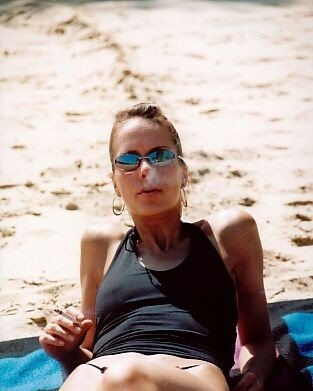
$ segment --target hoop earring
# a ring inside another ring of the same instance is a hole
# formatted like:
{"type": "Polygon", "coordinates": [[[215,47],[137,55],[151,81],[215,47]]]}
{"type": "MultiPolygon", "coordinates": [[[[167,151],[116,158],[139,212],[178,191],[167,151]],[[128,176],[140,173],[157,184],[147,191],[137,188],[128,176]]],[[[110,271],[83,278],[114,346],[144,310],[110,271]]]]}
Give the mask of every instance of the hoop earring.
{"type": "Polygon", "coordinates": [[[112,210],[114,215],[118,216],[122,214],[125,208],[125,204],[124,201],[121,205],[117,206],[115,200],[120,197],[116,196],[113,198],[112,205],[112,210]]]}
{"type": "Polygon", "coordinates": [[[186,208],[188,205],[186,193],[184,187],[182,187],[181,190],[181,200],[184,207],[186,208]]]}

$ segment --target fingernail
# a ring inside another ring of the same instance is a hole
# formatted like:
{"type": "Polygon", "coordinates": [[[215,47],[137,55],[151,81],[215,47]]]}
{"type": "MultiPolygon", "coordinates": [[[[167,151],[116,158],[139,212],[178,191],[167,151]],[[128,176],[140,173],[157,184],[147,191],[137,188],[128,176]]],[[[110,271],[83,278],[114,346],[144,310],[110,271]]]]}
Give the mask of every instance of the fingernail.
{"type": "Polygon", "coordinates": [[[72,342],[74,341],[75,337],[71,335],[69,335],[68,338],[69,341],[72,342]]]}
{"type": "Polygon", "coordinates": [[[78,334],[81,332],[81,328],[79,327],[75,327],[74,330],[75,333],[78,334]]]}

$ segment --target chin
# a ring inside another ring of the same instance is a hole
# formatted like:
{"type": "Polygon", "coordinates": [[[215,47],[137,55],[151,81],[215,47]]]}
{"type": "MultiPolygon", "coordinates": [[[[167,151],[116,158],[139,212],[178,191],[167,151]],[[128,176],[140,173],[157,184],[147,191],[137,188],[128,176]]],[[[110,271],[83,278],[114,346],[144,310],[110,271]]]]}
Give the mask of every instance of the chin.
{"type": "Polygon", "coordinates": [[[180,216],[181,210],[180,205],[178,208],[177,205],[173,206],[158,205],[143,205],[143,204],[139,207],[139,211],[134,212],[134,214],[147,217],[151,216],[158,216],[163,215],[167,216],[175,214],[179,214],[180,216]]]}

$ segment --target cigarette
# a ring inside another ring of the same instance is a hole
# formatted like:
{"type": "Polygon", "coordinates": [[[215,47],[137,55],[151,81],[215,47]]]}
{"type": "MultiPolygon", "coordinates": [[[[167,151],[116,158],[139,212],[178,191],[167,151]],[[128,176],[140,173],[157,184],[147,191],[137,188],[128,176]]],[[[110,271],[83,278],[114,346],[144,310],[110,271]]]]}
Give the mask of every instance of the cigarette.
{"type": "Polygon", "coordinates": [[[79,322],[73,317],[66,313],[61,310],[57,309],[53,310],[58,314],[61,315],[67,319],[73,322],[73,324],[77,326],[81,326],[81,322],[79,322]]]}

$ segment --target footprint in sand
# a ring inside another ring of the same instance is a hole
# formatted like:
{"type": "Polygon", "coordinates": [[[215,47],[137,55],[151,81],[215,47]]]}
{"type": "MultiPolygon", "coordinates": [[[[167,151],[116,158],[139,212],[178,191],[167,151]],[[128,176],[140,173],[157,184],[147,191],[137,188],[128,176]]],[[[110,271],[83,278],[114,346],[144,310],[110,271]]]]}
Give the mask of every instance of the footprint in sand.
{"type": "Polygon", "coordinates": [[[0,189],[7,189],[19,186],[19,184],[13,184],[7,183],[5,184],[0,184],[0,189]]]}
{"type": "Polygon", "coordinates": [[[273,276],[273,274],[277,269],[278,262],[282,264],[280,265],[286,265],[281,267],[284,267],[282,268],[289,267],[294,267],[291,265],[296,265],[300,262],[299,261],[294,259],[289,256],[282,253],[264,249],[263,251],[264,257],[264,277],[269,277],[273,276]]]}
{"type": "Polygon", "coordinates": [[[70,202],[66,204],[65,209],[71,211],[78,210],[79,208],[79,207],[76,203],[72,202],[70,202]]]}
{"type": "Polygon", "coordinates": [[[312,210],[313,200],[297,200],[290,202],[286,204],[299,210],[297,212],[294,216],[294,218],[297,222],[298,227],[304,234],[293,235],[290,239],[297,247],[312,246],[313,244],[313,235],[311,234],[312,230],[310,223],[312,220],[312,210]]]}
{"type": "Polygon", "coordinates": [[[295,201],[292,201],[286,204],[289,206],[300,206],[313,205],[313,201],[311,200],[299,200],[295,201]]]}
{"type": "Polygon", "coordinates": [[[200,99],[196,98],[187,98],[189,99],[185,99],[184,102],[185,103],[189,104],[190,105],[198,105],[200,103],[200,99]]]}
{"type": "Polygon", "coordinates": [[[313,184],[309,183],[310,184],[303,185],[299,187],[300,190],[305,193],[308,192],[312,193],[313,191],[313,184]]]}
{"type": "Polygon", "coordinates": [[[244,197],[240,200],[239,200],[238,204],[240,205],[249,207],[255,204],[256,202],[255,200],[249,197],[244,197]]]}
{"type": "Polygon", "coordinates": [[[192,184],[196,184],[200,182],[201,182],[202,178],[203,177],[208,174],[210,173],[210,169],[206,167],[203,167],[196,170],[191,170],[190,173],[190,183],[192,184]]]}
{"type": "Polygon", "coordinates": [[[67,33],[68,32],[76,32],[83,29],[90,28],[90,25],[81,19],[78,15],[74,14],[67,19],[59,23],[54,26],[51,26],[48,30],[48,34],[58,34],[62,35],[67,33]]]}
{"type": "Polygon", "coordinates": [[[220,111],[220,109],[216,108],[211,108],[204,110],[200,112],[200,114],[207,115],[215,114],[216,113],[220,111]]]}
{"type": "Polygon", "coordinates": [[[291,278],[286,281],[286,289],[298,289],[302,291],[306,291],[310,292],[312,288],[313,278],[313,276],[306,276],[302,277],[299,277],[291,278]]]}
{"type": "Polygon", "coordinates": [[[47,325],[47,320],[45,316],[39,313],[37,315],[33,315],[33,316],[29,318],[29,322],[27,323],[31,324],[35,323],[38,327],[43,328],[47,325]]]}
{"type": "Polygon", "coordinates": [[[13,315],[17,314],[21,307],[22,306],[16,303],[11,303],[8,307],[0,311],[1,315],[13,315]]]}
{"type": "Polygon", "coordinates": [[[235,169],[231,169],[227,175],[225,176],[228,178],[241,178],[247,174],[241,170],[235,169]]]}
{"type": "Polygon", "coordinates": [[[68,190],[61,188],[63,189],[56,189],[51,191],[50,193],[57,196],[70,195],[71,193],[72,192],[68,190]]]}
{"type": "Polygon", "coordinates": [[[308,246],[312,246],[313,244],[313,236],[309,235],[307,236],[295,236],[291,238],[291,241],[299,247],[308,246]]]}
{"type": "Polygon", "coordinates": [[[311,217],[301,213],[297,213],[295,216],[296,219],[302,221],[312,221],[312,218],[311,217]]]}
{"type": "Polygon", "coordinates": [[[15,227],[11,227],[7,228],[4,228],[0,229],[0,236],[3,238],[11,237],[15,235],[16,231],[15,232],[15,227]]]}

